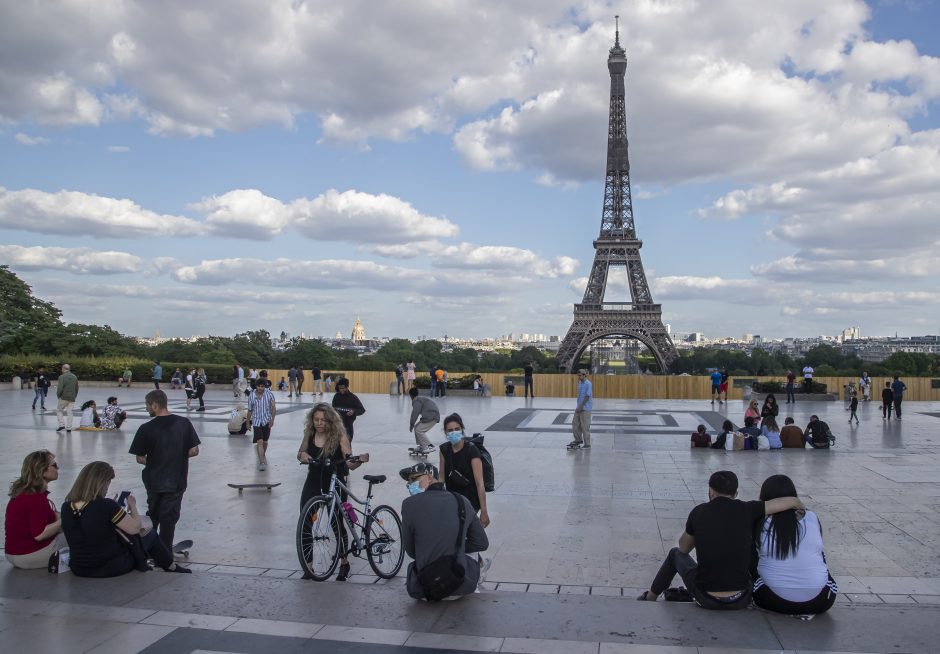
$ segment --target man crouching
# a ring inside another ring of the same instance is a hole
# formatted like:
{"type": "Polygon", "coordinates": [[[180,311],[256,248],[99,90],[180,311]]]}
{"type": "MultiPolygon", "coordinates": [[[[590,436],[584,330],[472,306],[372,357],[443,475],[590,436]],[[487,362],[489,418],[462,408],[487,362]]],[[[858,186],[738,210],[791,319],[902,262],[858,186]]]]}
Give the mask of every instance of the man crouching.
{"type": "Polygon", "coordinates": [[[407,592],[412,598],[433,601],[445,599],[455,599],[474,592],[483,580],[491,562],[469,554],[487,550],[489,543],[484,528],[468,500],[460,495],[446,491],[443,483],[438,480],[438,469],[430,463],[421,462],[401,470],[399,474],[408,484],[409,497],[402,503],[402,541],[406,552],[414,561],[408,565],[407,592]]]}

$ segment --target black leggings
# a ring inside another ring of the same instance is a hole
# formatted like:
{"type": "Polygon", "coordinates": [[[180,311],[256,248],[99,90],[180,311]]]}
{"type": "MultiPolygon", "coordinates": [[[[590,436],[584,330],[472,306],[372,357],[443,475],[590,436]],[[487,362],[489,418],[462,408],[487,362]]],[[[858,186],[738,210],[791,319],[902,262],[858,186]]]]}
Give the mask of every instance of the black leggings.
{"type": "Polygon", "coordinates": [[[205,393],[206,387],[205,385],[201,385],[196,388],[195,394],[195,398],[198,399],[200,408],[204,408],[204,402],[203,397],[205,393]]]}
{"type": "Polygon", "coordinates": [[[836,599],[838,590],[837,585],[830,574],[827,583],[816,597],[803,602],[794,602],[783,599],[773,592],[763,579],[759,575],[754,583],[753,598],[756,605],[763,609],[779,613],[791,615],[814,614],[822,613],[831,608],[836,599]]]}
{"type": "MultiPolygon", "coordinates": [[[[310,465],[300,499],[300,509],[303,510],[309,500],[314,497],[325,493],[328,487],[332,469],[325,469],[321,466],[315,465],[310,465]]],[[[341,516],[336,516],[338,520],[334,524],[334,531],[338,527],[341,533],[339,534],[342,545],[342,551],[344,558],[348,548],[348,543],[345,522],[341,516]]],[[[341,502],[345,502],[348,496],[345,491],[339,491],[341,502]]],[[[348,476],[338,477],[343,483],[347,483],[348,476]]]]}

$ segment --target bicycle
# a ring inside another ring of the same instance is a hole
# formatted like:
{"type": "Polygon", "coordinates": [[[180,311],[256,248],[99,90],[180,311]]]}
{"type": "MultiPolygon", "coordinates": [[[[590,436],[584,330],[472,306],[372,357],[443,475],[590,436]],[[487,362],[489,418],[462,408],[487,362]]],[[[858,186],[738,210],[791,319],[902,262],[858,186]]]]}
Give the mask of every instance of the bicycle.
{"type": "MultiPolygon", "coordinates": [[[[364,475],[363,479],[370,483],[365,500],[357,498],[338,477],[334,468],[327,493],[311,498],[302,508],[296,531],[297,554],[306,576],[318,581],[324,581],[332,575],[340,560],[351,554],[358,557],[365,553],[372,569],[381,579],[392,579],[402,567],[404,555],[401,542],[401,521],[396,511],[388,505],[380,505],[372,509],[371,505],[373,485],[386,482],[386,475],[364,475]],[[346,492],[350,501],[341,502],[340,492],[346,492]],[[351,502],[363,507],[359,510],[351,502]],[[347,526],[350,537],[344,532],[347,526]],[[341,543],[347,550],[341,551],[341,543]]],[[[321,463],[325,468],[332,467],[332,460],[326,459],[321,463]]],[[[348,457],[346,461],[356,461],[357,457],[348,457]]]]}

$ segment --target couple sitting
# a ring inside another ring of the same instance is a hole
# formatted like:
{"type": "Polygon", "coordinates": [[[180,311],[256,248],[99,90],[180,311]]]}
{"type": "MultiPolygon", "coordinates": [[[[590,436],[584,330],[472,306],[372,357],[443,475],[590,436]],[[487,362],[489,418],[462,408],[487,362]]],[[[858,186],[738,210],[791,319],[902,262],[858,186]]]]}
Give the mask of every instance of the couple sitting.
{"type": "Polygon", "coordinates": [[[758,606],[767,610],[794,615],[822,613],[830,608],[836,599],[837,587],[826,566],[820,523],[814,512],[805,509],[790,478],[784,475],[774,475],[765,480],[760,490],[760,501],[743,502],[737,499],[738,479],[732,471],[718,471],[709,478],[709,502],[696,506],[689,515],[677,547],[671,549],[649,588],[636,599],[654,601],[665,592],[677,572],[685,584],[686,593],[670,589],[672,595],[688,595],[683,601],[693,601],[707,609],[734,610],[747,608],[752,597],[758,606]],[[756,543],[759,558],[755,570],[751,561],[756,543]],[[696,549],[697,563],[689,554],[696,549]]]}
{"type": "Polygon", "coordinates": [[[112,396],[107,399],[107,404],[100,416],[97,410],[96,402],[93,400],[86,401],[81,407],[82,415],[78,429],[83,430],[96,431],[118,429],[127,418],[127,413],[118,405],[116,397],[112,396]]]}

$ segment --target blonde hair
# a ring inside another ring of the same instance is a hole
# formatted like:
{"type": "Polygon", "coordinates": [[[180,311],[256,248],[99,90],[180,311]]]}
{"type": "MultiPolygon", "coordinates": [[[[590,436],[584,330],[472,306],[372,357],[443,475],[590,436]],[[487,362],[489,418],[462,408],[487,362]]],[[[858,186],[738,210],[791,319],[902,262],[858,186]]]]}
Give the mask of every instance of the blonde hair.
{"type": "Polygon", "coordinates": [[[113,467],[105,461],[94,461],[83,467],[65,499],[66,502],[86,504],[103,495],[106,489],[115,476],[113,467]]]}
{"type": "Polygon", "coordinates": [[[30,453],[25,457],[22,465],[20,477],[15,480],[10,484],[9,497],[13,498],[25,493],[38,493],[44,491],[47,483],[43,476],[54,456],[49,450],[39,450],[30,453]]]}
{"type": "Polygon", "coordinates": [[[342,439],[347,435],[341,417],[330,404],[320,402],[315,405],[308,413],[305,423],[303,443],[301,449],[305,451],[317,434],[314,422],[315,413],[322,412],[326,423],[326,429],[322,432],[325,438],[322,452],[331,453],[340,448],[342,439]]]}

